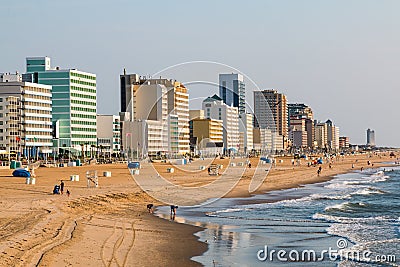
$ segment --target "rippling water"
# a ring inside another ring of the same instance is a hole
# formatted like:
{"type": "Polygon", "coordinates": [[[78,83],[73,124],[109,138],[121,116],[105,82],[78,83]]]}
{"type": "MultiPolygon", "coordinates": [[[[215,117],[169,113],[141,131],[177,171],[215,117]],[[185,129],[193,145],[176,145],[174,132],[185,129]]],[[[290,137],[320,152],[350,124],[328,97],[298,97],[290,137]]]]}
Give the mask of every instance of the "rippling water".
{"type": "MultiPolygon", "coordinates": [[[[306,186],[295,189],[276,191],[248,198],[222,199],[206,206],[178,209],[179,220],[206,227],[204,231],[198,233],[201,240],[209,244],[209,249],[205,254],[193,259],[207,266],[279,266],[283,265],[298,266],[400,266],[400,169],[396,167],[389,170],[370,170],[340,175],[328,182],[306,186]],[[334,260],[325,255],[319,259],[303,262],[301,257],[297,258],[295,252],[290,259],[288,255],[292,249],[301,253],[305,250],[316,251],[316,258],[321,255],[321,250],[336,249],[342,255],[334,260]],[[270,258],[257,258],[257,253],[261,250],[265,251],[267,245],[268,252],[282,250],[286,252],[286,258],[289,262],[279,261],[276,253],[270,258]],[[375,262],[376,256],[389,259],[382,263],[375,262]],[[359,257],[364,252],[369,252],[366,258],[359,257]],[[392,255],[397,257],[393,263],[392,255]],[[338,248],[338,242],[343,242],[338,248]]],[[[160,209],[165,214],[168,210],[160,209]]]]}

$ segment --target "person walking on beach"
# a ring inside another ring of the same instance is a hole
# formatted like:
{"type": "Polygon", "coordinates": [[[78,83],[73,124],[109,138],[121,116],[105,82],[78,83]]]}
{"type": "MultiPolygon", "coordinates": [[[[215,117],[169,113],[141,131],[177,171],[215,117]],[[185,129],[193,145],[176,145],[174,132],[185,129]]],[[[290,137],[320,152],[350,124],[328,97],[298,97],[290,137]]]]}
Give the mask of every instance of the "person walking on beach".
{"type": "Polygon", "coordinates": [[[319,168],[317,171],[317,175],[320,176],[321,170],[319,168]]]}
{"type": "Polygon", "coordinates": [[[67,188],[66,195],[67,193],[67,197],[70,197],[70,192],[67,188]]]}
{"type": "Polygon", "coordinates": [[[61,180],[60,187],[61,194],[63,194],[64,188],[64,184],[63,180],[61,180]]]}

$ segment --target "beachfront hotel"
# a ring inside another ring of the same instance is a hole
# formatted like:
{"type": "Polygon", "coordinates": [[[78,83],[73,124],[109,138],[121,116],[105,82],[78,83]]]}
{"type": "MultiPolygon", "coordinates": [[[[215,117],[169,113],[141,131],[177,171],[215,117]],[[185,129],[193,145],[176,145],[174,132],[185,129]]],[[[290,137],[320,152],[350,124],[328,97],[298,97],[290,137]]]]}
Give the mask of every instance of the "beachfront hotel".
{"type": "Polygon", "coordinates": [[[303,103],[288,103],[287,108],[288,106],[288,126],[290,127],[291,124],[290,119],[290,118],[295,117],[303,117],[313,120],[313,112],[311,108],[303,103]]]}
{"type": "Polygon", "coordinates": [[[124,75],[120,75],[121,101],[121,113],[125,114],[122,122],[123,126],[122,143],[124,152],[134,151],[141,156],[167,154],[172,157],[176,157],[190,152],[189,119],[189,97],[187,89],[183,84],[175,80],[162,78],[156,79],[142,77],[137,74],[128,74],[124,71],[124,75]]]}
{"type": "Polygon", "coordinates": [[[190,152],[190,148],[189,141],[190,138],[189,133],[189,98],[188,89],[181,83],[176,81],[164,79],[166,85],[168,89],[168,112],[170,121],[169,140],[170,140],[169,144],[171,148],[170,151],[175,154],[185,154],[190,152]],[[177,134],[177,140],[173,140],[174,137],[175,139],[177,134]],[[178,142],[176,145],[176,141],[178,142]]]}
{"type": "Polygon", "coordinates": [[[254,91],[254,116],[255,114],[254,124],[256,128],[270,129],[274,132],[276,132],[283,137],[283,145],[285,150],[287,146],[288,130],[287,99],[285,94],[279,93],[275,90],[265,90],[261,91],[254,91]]]}
{"type": "Polygon", "coordinates": [[[245,85],[243,75],[235,73],[229,74],[219,74],[219,95],[225,104],[229,106],[237,107],[240,115],[246,112],[246,106],[245,108],[246,103],[245,98],[245,85]]]}
{"type": "Polygon", "coordinates": [[[333,124],[331,120],[327,120],[326,122],[319,122],[315,121],[314,128],[315,140],[314,140],[317,148],[322,149],[326,149],[336,151],[340,150],[339,149],[339,136],[340,134],[339,127],[334,125],[333,124]]]}
{"type": "Polygon", "coordinates": [[[52,151],[52,123],[51,119],[52,103],[52,87],[48,85],[39,84],[27,82],[22,82],[22,76],[19,74],[4,73],[0,75],[0,152],[4,158],[17,158],[17,156],[22,155],[28,158],[36,158],[40,156],[47,157],[52,151]]]}
{"type": "Polygon", "coordinates": [[[247,113],[241,113],[243,114],[239,114],[239,151],[244,153],[248,153],[254,149],[253,142],[253,135],[254,121],[253,123],[254,118],[253,114],[247,113]]]}
{"type": "Polygon", "coordinates": [[[191,141],[192,151],[197,153],[201,152],[202,155],[206,154],[210,154],[215,155],[223,152],[223,124],[222,120],[218,120],[204,117],[204,110],[190,110],[190,122],[189,124],[191,141]]]}
{"type": "Polygon", "coordinates": [[[55,135],[53,141],[54,152],[59,153],[60,148],[64,150],[69,150],[69,152],[77,155],[83,152],[82,150],[89,152],[88,147],[97,145],[96,126],[97,105],[96,98],[97,93],[96,88],[96,75],[91,73],[85,72],[75,69],[69,69],[51,68],[50,57],[28,57],[26,60],[26,74],[23,74],[23,80],[52,86],[52,121],[55,135]]]}
{"type": "Polygon", "coordinates": [[[340,136],[339,139],[339,145],[340,149],[346,149],[350,147],[350,140],[348,136],[340,136]]]}
{"type": "Polygon", "coordinates": [[[103,115],[97,114],[97,150],[100,157],[105,157],[110,158],[110,157],[119,155],[120,151],[121,136],[120,121],[120,117],[115,115],[103,115]]]}
{"type": "Polygon", "coordinates": [[[223,142],[225,151],[230,153],[232,152],[237,153],[240,145],[239,142],[239,116],[237,107],[229,106],[223,102],[221,98],[216,95],[214,95],[205,99],[202,104],[202,108],[205,112],[205,118],[208,118],[218,120],[222,120],[223,124],[223,142]]]}

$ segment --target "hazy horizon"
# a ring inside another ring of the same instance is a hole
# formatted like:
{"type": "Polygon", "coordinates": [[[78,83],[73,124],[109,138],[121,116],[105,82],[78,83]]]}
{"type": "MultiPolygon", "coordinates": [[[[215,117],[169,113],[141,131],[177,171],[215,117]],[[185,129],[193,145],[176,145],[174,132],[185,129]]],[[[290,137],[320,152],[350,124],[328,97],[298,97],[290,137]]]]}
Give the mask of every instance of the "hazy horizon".
{"type": "MultiPolygon", "coordinates": [[[[72,68],[95,73],[97,77],[98,99],[98,114],[117,114],[119,110],[119,77],[125,67],[127,72],[143,75],[155,74],[166,68],[180,63],[196,61],[210,61],[228,65],[238,70],[252,80],[254,84],[246,78],[246,87],[248,100],[252,106],[251,90],[273,88],[287,95],[289,103],[305,103],[313,108],[315,118],[323,121],[330,119],[339,127],[341,135],[349,136],[351,144],[366,144],[366,128],[375,129],[377,146],[400,146],[400,141],[394,136],[397,128],[394,108],[399,94],[396,90],[400,83],[396,70],[400,57],[400,37],[397,30],[400,22],[397,12],[400,2],[393,0],[374,1],[370,0],[336,1],[254,1],[244,4],[238,1],[204,1],[196,3],[180,1],[163,2],[123,1],[53,1],[40,0],[8,2],[2,4],[3,40],[0,44],[3,54],[0,66],[0,72],[25,72],[25,58],[31,56],[51,56],[53,67],[72,68]]],[[[176,79],[184,82],[201,81],[218,84],[218,73],[220,65],[214,68],[194,67],[188,70],[175,69],[161,72],[163,77],[176,79]]],[[[207,96],[218,92],[217,86],[189,84],[191,98],[207,96]]]]}

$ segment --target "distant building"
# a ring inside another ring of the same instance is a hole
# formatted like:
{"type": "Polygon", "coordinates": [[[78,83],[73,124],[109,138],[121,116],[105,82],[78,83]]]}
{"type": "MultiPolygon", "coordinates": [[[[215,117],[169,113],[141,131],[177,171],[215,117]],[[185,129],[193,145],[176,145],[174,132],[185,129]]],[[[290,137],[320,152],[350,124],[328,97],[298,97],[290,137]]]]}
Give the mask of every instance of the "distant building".
{"type": "Polygon", "coordinates": [[[326,122],[319,122],[315,121],[314,126],[314,134],[316,146],[320,149],[332,150],[335,151],[339,150],[339,127],[334,125],[331,120],[327,120],[326,122]]]}
{"type": "Polygon", "coordinates": [[[16,157],[17,155],[22,155],[28,158],[40,156],[45,157],[52,152],[52,113],[52,93],[51,95],[52,86],[27,82],[21,82],[22,78],[18,73],[14,75],[0,75],[4,78],[4,82],[0,82],[0,151],[12,157],[16,157]]]}
{"type": "Polygon", "coordinates": [[[350,147],[350,142],[349,137],[345,136],[340,136],[339,139],[339,148],[341,149],[345,149],[350,147]]]}
{"type": "Polygon", "coordinates": [[[339,127],[334,125],[331,120],[327,120],[326,122],[327,128],[327,142],[328,148],[335,151],[339,150],[339,127]]]}
{"type": "Polygon", "coordinates": [[[306,129],[306,117],[294,115],[290,117],[289,122],[290,120],[289,134],[289,138],[292,142],[292,146],[296,148],[306,148],[308,145],[308,140],[307,136],[308,133],[306,129]]]}
{"type": "Polygon", "coordinates": [[[25,81],[49,85],[52,85],[52,119],[55,135],[53,142],[53,146],[57,148],[64,148],[76,154],[85,146],[92,146],[97,144],[96,127],[97,104],[96,75],[91,73],[80,71],[76,69],[69,69],[51,68],[49,57],[28,57],[26,60],[26,74],[23,74],[23,80],[25,81]]]}
{"type": "Polygon", "coordinates": [[[254,91],[254,95],[255,127],[270,129],[278,134],[282,136],[283,140],[284,148],[286,148],[286,142],[288,138],[288,123],[287,102],[286,95],[279,93],[275,90],[264,90],[262,91],[254,91]]]}
{"type": "Polygon", "coordinates": [[[308,119],[313,120],[313,113],[312,109],[308,106],[302,103],[289,103],[288,106],[288,119],[289,117],[288,124],[289,128],[291,124],[290,118],[297,117],[303,117],[308,119]]]}
{"type": "Polygon", "coordinates": [[[234,73],[230,74],[219,74],[219,95],[220,97],[226,105],[236,107],[238,108],[239,114],[246,113],[245,90],[245,85],[243,75],[234,73]]]}
{"type": "Polygon", "coordinates": [[[309,149],[313,149],[315,145],[314,142],[315,138],[314,121],[310,119],[307,118],[305,121],[305,127],[307,134],[307,146],[309,149]]]}
{"type": "Polygon", "coordinates": [[[120,133],[121,133],[120,124],[120,117],[115,115],[97,115],[97,144],[98,148],[99,156],[110,157],[114,154],[114,156],[119,155],[120,151],[121,138],[120,133]]]}
{"type": "Polygon", "coordinates": [[[237,152],[239,148],[239,119],[238,108],[229,106],[224,103],[221,98],[215,95],[207,98],[203,102],[202,107],[205,112],[205,118],[208,118],[216,120],[221,120],[223,123],[223,137],[224,149],[233,152],[237,152]]]}
{"type": "Polygon", "coordinates": [[[284,150],[283,141],[283,137],[277,133],[269,129],[255,128],[253,130],[253,143],[254,149],[263,155],[265,155],[271,153],[279,152],[283,150],[284,150]]]}
{"type": "Polygon", "coordinates": [[[239,145],[239,150],[244,153],[246,153],[250,152],[253,148],[253,114],[248,113],[244,113],[239,115],[239,145]]]}
{"type": "Polygon", "coordinates": [[[17,71],[14,75],[14,73],[0,73],[0,82],[22,82],[22,75],[20,75],[17,71]]]}
{"type": "Polygon", "coordinates": [[[328,133],[327,124],[322,122],[315,122],[314,125],[314,134],[316,148],[323,149],[327,148],[328,133]]]}
{"type": "Polygon", "coordinates": [[[367,129],[367,146],[372,146],[370,147],[376,146],[375,139],[375,131],[370,129],[367,129]]]}

